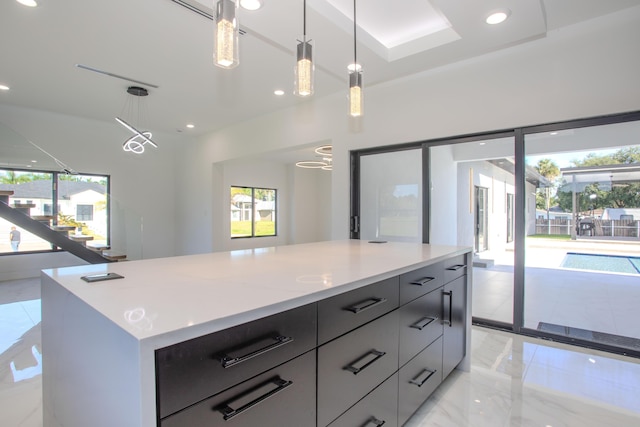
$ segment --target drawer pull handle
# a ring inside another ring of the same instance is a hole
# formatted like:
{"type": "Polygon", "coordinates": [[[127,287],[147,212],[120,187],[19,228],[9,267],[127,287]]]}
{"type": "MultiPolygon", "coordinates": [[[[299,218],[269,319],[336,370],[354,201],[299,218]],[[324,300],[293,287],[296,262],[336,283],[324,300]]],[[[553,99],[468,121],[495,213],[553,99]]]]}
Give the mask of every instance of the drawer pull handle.
{"type": "Polygon", "coordinates": [[[434,375],[437,371],[438,370],[433,370],[423,369],[421,373],[414,378],[409,381],[409,383],[416,385],[420,387],[426,383],[432,375],[434,375]]]}
{"type": "Polygon", "coordinates": [[[385,421],[381,420],[376,419],[378,418],[372,417],[361,427],[377,426],[375,427],[379,427],[385,425],[385,421]]]}
{"type": "Polygon", "coordinates": [[[293,384],[293,382],[277,378],[274,379],[262,384],[257,387],[246,392],[229,401],[217,409],[223,414],[224,421],[229,420],[238,415],[248,410],[283,390],[293,384]],[[261,389],[266,389],[269,388],[265,393],[250,401],[244,404],[241,403],[249,396],[261,392],[261,389]],[[236,409],[231,408],[235,404],[243,404],[236,409]],[[275,384],[276,388],[270,388],[275,384]]]}
{"type": "Polygon", "coordinates": [[[351,372],[355,375],[362,371],[387,353],[375,350],[371,350],[363,356],[349,365],[343,368],[344,369],[351,372]]]}
{"type": "Polygon", "coordinates": [[[409,326],[413,328],[420,330],[424,330],[422,329],[438,319],[438,317],[424,317],[417,322],[409,326]]]}
{"type": "Polygon", "coordinates": [[[447,270],[454,271],[456,271],[462,268],[466,268],[466,265],[464,264],[459,264],[447,268],[447,270]]]}
{"type": "Polygon", "coordinates": [[[435,280],[435,277],[424,277],[426,278],[419,279],[415,281],[410,282],[410,284],[419,286],[423,286],[427,284],[429,282],[435,280]]]}
{"type": "Polygon", "coordinates": [[[448,296],[449,298],[448,311],[448,320],[443,320],[443,324],[447,324],[451,327],[453,326],[452,323],[452,315],[453,295],[453,291],[445,291],[447,292],[443,292],[443,296],[448,296]]]}
{"type": "Polygon", "coordinates": [[[379,305],[387,302],[387,298],[376,298],[374,297],[361,302],[349,307],[344,309],[350,311],[353,313],[357,314],[361,312],[379,305]]]}
{"type": "Polygon", "coordinates": [[[242,356],[232,357],[227,354],[222,354],[218,356],[223,367],[226,369],[268,352],[289,343],[293,341],[293,338],[289,337],[281,336],[277,336],[268,338],[275,341],[274,342],[256,350],[250,352],[242,356]]]}

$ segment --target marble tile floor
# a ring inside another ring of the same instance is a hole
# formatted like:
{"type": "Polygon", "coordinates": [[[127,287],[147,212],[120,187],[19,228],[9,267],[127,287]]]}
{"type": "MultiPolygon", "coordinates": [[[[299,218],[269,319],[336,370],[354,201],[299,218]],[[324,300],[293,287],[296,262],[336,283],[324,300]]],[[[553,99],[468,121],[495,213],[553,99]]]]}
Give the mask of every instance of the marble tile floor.
{"type": "MultiPolygon", "coordinates": [[[[523,426],[558,427],[565,426],[596,427],[623,427],[640,425],[640,360],[511,334],[479,327],[473,327],[470,372],[455,371],[447,380],[407,423],[407,427],[441,426],[446,427],[484,427],[523,426]]],[[[42,427],[42,406],[39,279],[0,282],[0,427],[42,427]]]]}

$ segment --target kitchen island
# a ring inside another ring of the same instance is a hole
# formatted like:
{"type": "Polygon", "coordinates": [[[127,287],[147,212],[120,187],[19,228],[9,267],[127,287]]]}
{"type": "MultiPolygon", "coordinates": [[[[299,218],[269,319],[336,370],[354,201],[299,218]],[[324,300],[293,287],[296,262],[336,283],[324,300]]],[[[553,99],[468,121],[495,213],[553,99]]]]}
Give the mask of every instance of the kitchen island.
{"type": "Polygon", "coordinates": [[[104,426],[132,427],[217,425],[252,426],[286,425],[317,426],[363,425],[373,419],[390,426],[402,424],[454,367],[468,367],[471,312],[471,248],[404,243],[346,240],[43,270],[42,281],[43,400],[45,427],[104,426]],[[385,421],[366,413],[380,406],[379,401],[396,401],[394,408],[385,408],[385,421]],[[87,283],[80,277],[115,272],[124,278],[87,283]],[[402,397],[404,382],[415,385],[418,395],[402,397]]]}

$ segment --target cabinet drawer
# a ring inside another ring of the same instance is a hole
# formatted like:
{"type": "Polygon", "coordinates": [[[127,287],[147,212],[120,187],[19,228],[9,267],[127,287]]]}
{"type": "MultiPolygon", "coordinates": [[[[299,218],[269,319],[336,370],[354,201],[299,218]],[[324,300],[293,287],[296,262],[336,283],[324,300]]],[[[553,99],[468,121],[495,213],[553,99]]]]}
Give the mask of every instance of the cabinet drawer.
{"type": "Polygon", "coordinates": [[[458,255],[460,256],[453,257],[444,261],[444,283],[447,283],[453,280],[466,274],[467,267],[465,257],[465,255],[458,255]]]}
{"type": "Polygon", "coordinates": [[[317,305],[311,304],[302,307],[164,348],[156,351],[157,399],[161,418],[218,393],[223,390],[295,357],[316,347],[317,305]]]}
{"type": "Polygon", "coordinates": [[[442,381],[442,338],[439,338],[399,370],[398,406],[398,425],[403,425],[409,418],[431,394],[438,386],[442,381]]]}
{"type": "Polygon", "coordinates": [[[421,297],[405,305],[400,308],[400,345],[399,366],[403,365],[435,340],[443,334],[443,323],[442,319],[443,311],[443,305],[442,286],[421,297]]]}
{"type": "Polygon", "coordinates": [[[393,277],[328,299],[318,302],[318,343],[322,344],[378,317],[398,307],[399,293],[398,289],[399,277],[393,277]]]}
{"type": "Polygon", "coordinates": [[[397,427],[397,408],[398,374],[396,373],[379,386],[329,425],[329,427],[375,427],[384,425],[386,427],[397,427]]]}
{"type": "Polygon", "coordinates": [[[404,274],[400,276],[400,305],[404,304],[437,288],[444,284],[444,267],[442,263],[436,263],[404,274]]]}
{"type": "Polygon", "coordinates": [[[398,311],[396,310],[318,348],[318,425],[325,426],[336,418],[395,372],[398,368],[398,311]]]}
{"type": "Polygon", "coordinates": [[[227,427],[242,426],[280,427],[285,426],[315,426],[315,356],[315,351],[311,351],[293,360],[201,402],[189,408],[160,421],[160,427],[210,427],[223,426],[227,427]]]}

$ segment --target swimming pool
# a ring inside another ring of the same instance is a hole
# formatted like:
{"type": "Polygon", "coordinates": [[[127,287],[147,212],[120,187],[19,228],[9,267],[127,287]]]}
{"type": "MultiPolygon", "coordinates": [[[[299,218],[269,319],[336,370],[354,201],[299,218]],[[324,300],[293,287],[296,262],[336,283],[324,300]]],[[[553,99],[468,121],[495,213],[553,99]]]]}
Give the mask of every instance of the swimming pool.
{"type": "Polygon", "coordinates": [[[559,267],[565,268],[622,273],[631,274],[636,274],[640,275],[640,257],[612,255],[592,254],[577,253],[573,252],[568,252],[559,267]]]}

